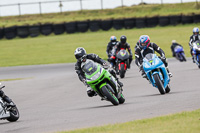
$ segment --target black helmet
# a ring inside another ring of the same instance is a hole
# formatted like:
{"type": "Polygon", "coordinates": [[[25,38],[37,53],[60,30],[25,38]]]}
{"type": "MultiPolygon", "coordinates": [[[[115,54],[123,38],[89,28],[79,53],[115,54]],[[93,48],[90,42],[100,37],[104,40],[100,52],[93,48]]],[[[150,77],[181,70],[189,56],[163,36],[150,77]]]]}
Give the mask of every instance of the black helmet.
{"type": "Polygon", "coordinates": [[[80,57],[84,57],[85,54],[86,56],[86,50],[84,48],[80,47],[76,48],[76,49],[74,53],[75,57],[77,60],[82,58],[80,57]]]}
{"type": "Polygon", "coordinates": [[[124,43],[122,44],[126,43],[127,38],[125,37],[127,36],[121,36],[120,39],[121,43],[124,43]]]}

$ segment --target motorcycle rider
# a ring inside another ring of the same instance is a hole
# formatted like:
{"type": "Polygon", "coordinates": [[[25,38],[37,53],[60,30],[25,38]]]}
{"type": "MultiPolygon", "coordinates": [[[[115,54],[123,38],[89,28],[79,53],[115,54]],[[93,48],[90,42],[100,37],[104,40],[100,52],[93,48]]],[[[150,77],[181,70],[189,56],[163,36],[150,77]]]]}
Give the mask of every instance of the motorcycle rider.
{"type": "MultiPolygon", "coordinates": [[[[87,85],[87,93],[89,97],[95,96],[96,94],[94,90],[93,92],[93,89],[87,84],[85,75],[81,67],[81,63],[86,61],[88,59],[93,60],[93,61],[98,63],[104,66],[107,66],[107,64],[105,60],[101,59],[98,55],[94,54],[86,54],[86,50],[84,48],[80,47],[76,48],[76,49],[74,53],[75,57],[77,60],[76,64],[75,65],[75,70],[78,75],[79,79],[83,82],[86,87],[87,85]]],[[[109,71],[116,79],[119,85],[122,87],[123,85],[118,79],[114,70],[109,70],[109,71]]]]}
{"type": "Polygon", "coordinates": [[[125,49],[128,49],[129,55],[129,63],[127,67],[130,68],[132,60],[132,57],[133,55],[129,44],[125,41],[127,41],[126,35],[125,37],[124,35],[120,37],[120,42],[117,43],[113,52],[113,56],[111,58],[115,60],[116,58],[117,53],[121,50],[123,49],[127,50],[125,49]]]}
{"type": "Polygon", "coordinates": [[[175,58],[175,53],[174,48],[177,46],[179,46],[183,48],[183,46],[177,43],[176,40],[172,40],[172,44],[170,48],[171,48],[173,58],[174,56],[175,58]]]}
{"type": "Polygon", "coordinates": [[[167,69],[168,64],[166,60],[165,54],[164,52],[159,46],[152,42],[150,42],[150,39],[148,35],[141,35],[139,39],[139,47],[136,48],[135,53],[135,59],[138,61],[135,61],[136,65],[139,67],[142,72],[142,74],[141,74],[143,78],[147,78],[146,73],[144,71],[142,63],[143,63],[143,58],[149,53],[154,53],[154,51],[158,52],[159,53],[161,57],[160,58],[165,65],[166,68],[168,72],[170,77],[172,77],[172,73],[170,73],[168,67],[167,69]]]}
{"type": "Polygon", "coordinates": [[[112,51],[115,46],[118,42],[116,36],[111,36],[110,39],[110,41],[107,46],[106,52],[108,57],[108,61],[110,62],[112,67],[114,66],[115,62],[114,60],[110,59],[111,55],[112,57],[112,52],[114,51],[112,51]]]}
{"type": "Polygon", "coordinates": [[[0,91],[0,98],[1,96],[3,100],[9,104],[13,101],[7,96],[5,94],[1,89],[0,91]]]}
{"type": "Polygon", "coordinates": [[[193,47],[192,43],[198,40],[200,40],[199,29],[200,28],[197,27],[193,28],[193,34],[194,35],[190,36],[189,44],[190,48],[190,52],[192,56],[193,62],[194,63],[195,63],[194,58],[192,51],[193,47]]]}

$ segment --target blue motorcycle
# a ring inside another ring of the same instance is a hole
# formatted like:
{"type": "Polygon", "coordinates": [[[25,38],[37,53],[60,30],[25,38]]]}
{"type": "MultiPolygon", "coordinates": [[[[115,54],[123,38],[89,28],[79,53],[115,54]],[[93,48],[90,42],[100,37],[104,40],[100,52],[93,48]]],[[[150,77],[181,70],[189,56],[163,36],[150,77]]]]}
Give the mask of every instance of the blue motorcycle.
{"type": "Polygon", "coordinates": [[[183,47],[180,46],[176,46],[174,49],[175,55],[178,60],[181,61],[181,62],[186,61],[185,55],[183,47]]]}
{"type": "Polygon", "coordinates": [[[195,63],[197,64],[200,69],[200,41],[199,40],[195,42],[193,42],[193,49],[192,50],[194,51],[192,51],[194,58],[195,63]]]}
{"type": "Polygon", "coordinates": [[[164,64],[159,57],[155,54],[150,53],[148,54],[147,54],[143,60],[143,68],[146,74],[148,79],[152,85],[157,88],[158,88],[158,89],[161,95],[162,94],[169,93],[170,91],[170,87],[169,82],[170,80],[169,75],[164,64]]]}

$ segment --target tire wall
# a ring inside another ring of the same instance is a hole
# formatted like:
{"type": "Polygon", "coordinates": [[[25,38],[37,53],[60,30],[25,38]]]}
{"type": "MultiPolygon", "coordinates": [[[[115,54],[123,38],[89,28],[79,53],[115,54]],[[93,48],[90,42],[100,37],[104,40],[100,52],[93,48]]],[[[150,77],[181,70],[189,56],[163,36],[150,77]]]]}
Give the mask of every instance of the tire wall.
{"type": "Polygon", "coordinates": [[[41,34],[46,36],[51,34],[52,33],[56,34],[54,35],[59,35],[65,33],[70,34],[80,32],[84,33],[90,30],[90,31],[95,32],[99,30],[109,31],[112,28],[116,30],[119,30],[124,28],[126,29],[139,28],[160,26],[174,25],[174,26],[178,24],[183,24],[200,23],[200,14],[194,14],[194,13],[189,15],[185,15],[179,14],[180,15],[162,16],[147,17],[139,18],[123,18],[119,19],[99,20],[92,20],[72,22],[66,22],[58,24],[50,24],[52,23],[46,24],[28,25],[20,26],[4,27],[0,27],[0,39],[4,38],[8,39],[12,39],[16,37],[25,38],[30,36],[31,37],[36,37],[40,35],[41,34]]]}

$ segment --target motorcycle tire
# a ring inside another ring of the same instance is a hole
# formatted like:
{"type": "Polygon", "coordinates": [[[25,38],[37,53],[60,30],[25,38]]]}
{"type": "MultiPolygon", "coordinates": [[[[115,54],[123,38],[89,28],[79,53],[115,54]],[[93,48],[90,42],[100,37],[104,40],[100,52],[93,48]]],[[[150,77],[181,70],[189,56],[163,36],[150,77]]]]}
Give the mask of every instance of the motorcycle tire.
{"type": "Polygon", "coordinates": [[[101,90],[102,90],[102,92],[110,102],[114,105],[119,105],[119,102],[117,98],[113,92],[113,91],[109,89],[112,89],[110,85],[107,84],[106,86],[103,86],[101,90]]]}
{"type": "Polygon", "coordinates": [[[156,85],[161,95],[165,94],[165,89],[161,80],[160,79],[159,75],[158,74],[154,74],[156,75],[153,75],[156,85]]]}
{"type": "Polygon", "coordinates": [[[122,93],[121,96],[118,100],[119,102],[119,104],[123,104],[125,101],[125,99],[122,93]]]}
{"type": "Polygon", "coordinates": [[[125,68],[124,64],[121,64],[121,69],[119,71],[120,77],[123,78],[125,77],[125,68]]]}
{"type": "Polygon", "coordinates": [[[183,53],[181,53],[183,58],[183,61],[187,61],[185,57],[185,54],[183,53]]]}
{"type": "Polygon", "coordinates": [[[20,115],[19,116],[19,112],[16,106],[14,107],[12,107],[9,111],[10,113],[10,117],[6,119],[9,120],[7,121],[14,122],[18,120],[20,115]]]}
{"type": "Polygon", "coordinates": [[[200,55],[196,55],[198,56],[198,61],[199,65],[198,66],[200,70],[200,55]]]}

